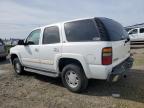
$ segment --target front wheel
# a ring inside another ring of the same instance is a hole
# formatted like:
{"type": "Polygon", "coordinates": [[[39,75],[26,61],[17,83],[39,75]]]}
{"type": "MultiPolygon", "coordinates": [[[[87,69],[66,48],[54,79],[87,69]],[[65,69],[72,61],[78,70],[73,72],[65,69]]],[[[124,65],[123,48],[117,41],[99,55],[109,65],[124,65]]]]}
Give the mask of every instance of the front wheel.
{"type": "Polygon", "coordinates": [[[82,68],[80,68],[82,67],[75,64],[68,64],[70,65],[66,65],[63,70],[62,73],[62,79],[64,86],[68,88],[70,91],[75,92],[82,92],[82,90],[86,89],[86,88],[88,84],[88,80],[85,75],[82,68]]]}
{"type": "Polygon", "coordinates": [[[24,68],[21,64],[18,58],[16,58],[13,60],[13,64],[15,72],[19,75],[23,74],[24,72],[24,68]]]}

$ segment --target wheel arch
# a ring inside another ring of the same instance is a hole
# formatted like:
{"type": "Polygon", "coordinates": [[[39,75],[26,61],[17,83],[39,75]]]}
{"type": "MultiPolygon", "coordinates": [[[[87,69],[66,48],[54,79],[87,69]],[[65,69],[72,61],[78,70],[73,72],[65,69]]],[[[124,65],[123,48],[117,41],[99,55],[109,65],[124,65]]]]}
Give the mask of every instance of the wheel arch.
{"type": "Polygon", "coordinates": [[[13,65],[13,60],[16,58],[18,58],[20,61],[21,62],[19,55],[15,53],[11,53],[10,56],[10,60],[13,65]]]}
{"type": "Polygon", "coordinates": [[[62,73],[63,68],[67,65],[72,63],[75,64],[76,64],[82,67],[83,69],[83,67],[79,60],[72,58],[60,58],[58,65],[60,73],[61,71],[62,73]]]}
{"type": "Polygon", "coordinates": [[[64,65],[65,66],[72,63],[77,64],[82,67],[83,70],[87,78],[90,78],[91,74],[90,76],[90,72],[88,66],[87,64],[86,66],[86,63],[84,59],[79,57],[75,58],[77,57],[61,57],[58,61],[57,68],[58,66],[58,70],[61,74],[63,67],[64,69],[64,65]]]}

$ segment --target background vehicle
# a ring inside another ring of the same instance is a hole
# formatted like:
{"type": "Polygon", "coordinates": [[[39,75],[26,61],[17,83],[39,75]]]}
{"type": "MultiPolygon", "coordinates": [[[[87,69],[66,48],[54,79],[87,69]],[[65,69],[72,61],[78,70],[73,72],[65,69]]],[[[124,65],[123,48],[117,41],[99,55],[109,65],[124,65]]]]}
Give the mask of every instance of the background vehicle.
{"type": "Polygon", "coordinates": [[[144,27],[142,28],[134,28],[128,31],[129,36],[131,41],[144,41],[144,27]]]}
{"type": "Polygon", "coordinates": [[[4,59],[5,60],[7,55],[5,45],[3,41],[2,40],[1,38],[0,41],[0,58],[4,59]]]}
{"type": "Polygon", "coordinates": [[[71,91],[76,92],[80,92],[86,88],[88,83],[88,79],[99,79],[103,80],[116,81],[131,67],[133,62],[130,56],[130,44],[127,33],[121,25],[115,21],[107,18],[90,18],[86,19],[81,19],[55,24],[49,25],[35,29],[31,32],[29,36],[23,41],[19,41],[19,46],[13,47],[10,51],[11,60],[15,70],[17,74],[22,74],[25,70],[31,72],[37,73],[53,77],[57,77],[61,76],[64,85],[71,91]]]}

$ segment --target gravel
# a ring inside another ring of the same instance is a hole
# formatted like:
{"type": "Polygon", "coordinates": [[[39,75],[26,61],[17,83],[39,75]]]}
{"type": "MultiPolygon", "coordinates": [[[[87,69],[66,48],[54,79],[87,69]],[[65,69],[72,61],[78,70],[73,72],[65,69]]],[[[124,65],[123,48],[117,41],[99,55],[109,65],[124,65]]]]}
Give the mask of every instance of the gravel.
{"type": "MultiPolygon", "coordinates": [[[[110,84],[108,82],[99,80],[90,80],[89,83],[88,89],[84,92],[80,94],[73,93],[69,91],[65,88],[63,87],[62,82],[60,78],[52,78],[40,75],[28,73],[24,74],[26,75],[19,76],[15,74],[11,65],[8,61],[0,61],[0,108],[95,108],[93,107],[102,108],[144,108],[144,66],[143,62],[136,62],[133,67],[130,71],[128,76],[126,79],[122,78],[118,83],[110,84]],[[121,96],[120,97],[114,98],[111,93],[117,93],[121,96]]],[[[132,54],[133,52],[136,60],[143,60],[144,62],[144,48],[142,49],[136,49],[132,50],[132,54]]]]}

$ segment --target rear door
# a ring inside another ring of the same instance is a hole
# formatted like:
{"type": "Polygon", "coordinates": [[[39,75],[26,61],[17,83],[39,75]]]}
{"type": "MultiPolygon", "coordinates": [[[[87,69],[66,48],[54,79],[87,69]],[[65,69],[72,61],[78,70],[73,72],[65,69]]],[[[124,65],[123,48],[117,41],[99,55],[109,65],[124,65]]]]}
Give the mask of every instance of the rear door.
{"type": "Polygon", "coordinates": [[[110,19],[104,18],[101,19],[101,20],[106,28],[107,32],[108,40],[112,45],[113,63],[117,64],[121,62],[125,59],[130,55],[130,42],[128,38],[128,34],[125,30],[122,25],[117,22],[110,19]]]}
{"type": "Polygon", "coordinates": [[[57,60],[57,56],[58,58],[61,54],[61,50],[62,44],[60,41],[61,40],[60,37],[60,33],[59,26],[55,25],[57,26],[53,26],[45,27],[43,31],[42,46],[41,44],[39,52],[40,56],[41,68],[48,71],[55,72],[56,70],[57,65],[55,61],[57,60]]]}

